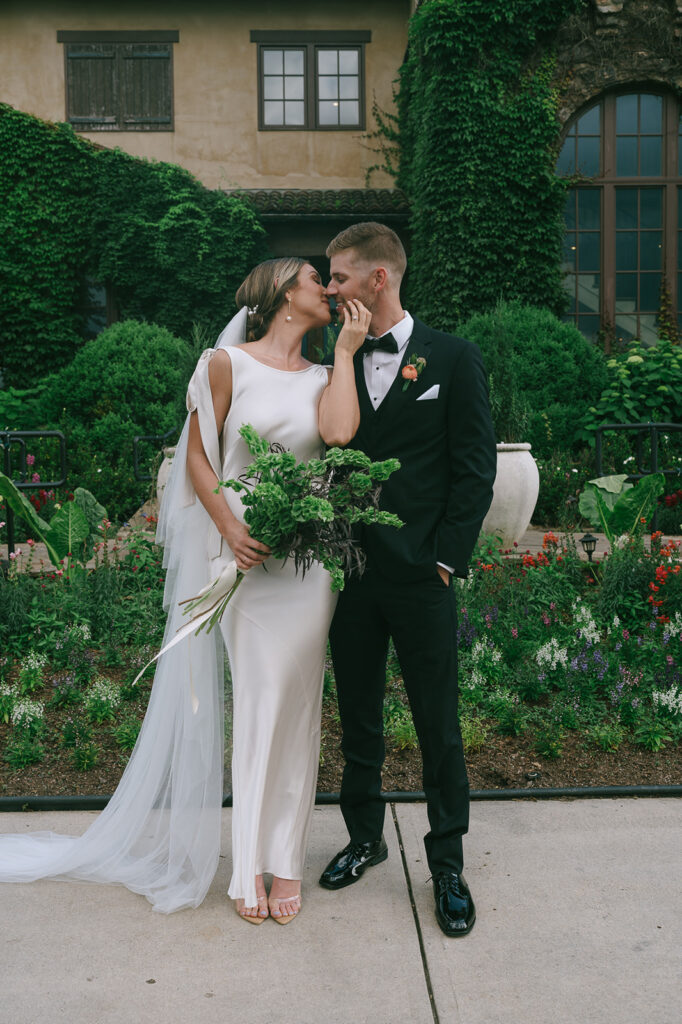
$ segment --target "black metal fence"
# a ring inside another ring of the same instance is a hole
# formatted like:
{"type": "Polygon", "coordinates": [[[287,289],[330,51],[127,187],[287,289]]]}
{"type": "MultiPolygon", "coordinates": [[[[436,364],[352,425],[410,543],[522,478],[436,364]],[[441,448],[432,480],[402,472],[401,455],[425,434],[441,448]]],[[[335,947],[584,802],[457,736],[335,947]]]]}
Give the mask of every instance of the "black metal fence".
{"type": "MultiPolygon", "coordinates": [[[[682,472],[679,467],[663,468],[659,466],[659,435],[677,432],[682,432],[682,424],[649,422],[630,424],[607,424],[597,427],[595,441],[595,459],[597,476],[603,476],[603,433],[608,432],[636,432],[636,471],[627,475],[628,482],[634,482],[649,474],[659,472],[672,479],[682,479],[682,472]],[[645,443],[648,437],[649,443],[648,467],[646,464],[645,443]]],[[[654,532],[657,527],[658,513],[656,512],[652,520],[651,527],[654,532]]]]}
{"type": "MultiPolygon", "coordinates": [[[[63,432],[56,430],[39,431],[27,430],[0,431],[0,449],[2,453],[2,469],[6,476],[12,479],[12,472],[18,470],[19,478],[12,481],[18,490],[51,490],[64,485],[66,481],[66,442],[63,432]],[[27,459],[27,442],[44,438],[56,438],[59,442],[59,475],[58,479],[35,481],[28,479],[30,469],[27,459]],[[18,447],[18,467],[16,467],[15,453],[18,447]]],[[[6,519],[8,554],[13,554],[15,547],[14,513],[8,502],[6,502],[6,519]]]]}

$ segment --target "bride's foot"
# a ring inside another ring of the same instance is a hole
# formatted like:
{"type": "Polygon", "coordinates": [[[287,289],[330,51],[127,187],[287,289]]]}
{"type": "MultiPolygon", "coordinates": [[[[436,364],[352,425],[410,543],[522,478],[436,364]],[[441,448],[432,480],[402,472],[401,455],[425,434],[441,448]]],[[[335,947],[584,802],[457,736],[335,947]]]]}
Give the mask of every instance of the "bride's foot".
{"type": "Polygon", "coordinates": [[[268,902],[271,917],[279,924],[287,924],[297,916],[301,908],[301,902],[300,881],[280,878],[274,875],[268,902]]]}
{"type": "Polygon", "coordinates": [[[239,898],[235,901],[237,914],[248,922],[257,925],[262,923],[268,917],[268,900],[264,884],[262,875],[257,875],[256,881],[257,907],[246,907],[244,899],[239,898]]]}

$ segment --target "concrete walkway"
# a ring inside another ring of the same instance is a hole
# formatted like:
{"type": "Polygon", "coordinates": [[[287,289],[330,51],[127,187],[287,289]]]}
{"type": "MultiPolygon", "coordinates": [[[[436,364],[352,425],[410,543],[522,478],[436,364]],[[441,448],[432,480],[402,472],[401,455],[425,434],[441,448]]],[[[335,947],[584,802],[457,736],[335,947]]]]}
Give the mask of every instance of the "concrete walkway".
{"type": "MultiPolygon", "coordinates": [[[[303,887],[304,903],[300,919],[283,928],[268,920],[258,929],[238,920],[228,900],[230,810],[224,810],[223,858],[209,894],[202,907],[167,917],[153,913],[145,900],[121,888],[49,882],[0,886],[1,960],[0,1024],[315,1024],[675,1024],[679,1019],[679,954],[682,947],[682,902],[679,867],[682,802],[672,799],[586,800],[474,802],[465,874],[477,901],[478,920],[470,936],[457,940],[445,938],[436,925],[422,842],[427,817],[423,804],[399,804],[387,808],[388,862],[368,870],[360,882],[335,894],[320,889],[315,882],[330,856],[346,842],[339,808],[316,807],[303,887]]],[[[94,818],[91,813],[0,813],[0,833],[42,829],[78,833],[94,818]]]]}

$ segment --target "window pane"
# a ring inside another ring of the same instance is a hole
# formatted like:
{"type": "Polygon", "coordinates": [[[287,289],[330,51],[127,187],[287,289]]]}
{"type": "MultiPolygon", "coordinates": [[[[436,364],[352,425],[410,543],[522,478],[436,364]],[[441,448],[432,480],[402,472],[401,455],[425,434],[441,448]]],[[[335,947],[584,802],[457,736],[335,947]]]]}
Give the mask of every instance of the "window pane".
{"type": "Polygon", "coordinates": [[[649,314],[647,315],[640,315],[639,320],[639,328],[638,335],[644,344],[649,345],[657,344],[658,336],[656,326],[656,314],[649,314]]]}
{"type": "Polygon", "coordinates": [[[358,60],[358,50],[341,50],[339,53],[339,73],[346,75],[358,75],[359,71],[358,60]]]}
{"type": "Polygon", "coordinates": [[[338,74],[338,51],[334,50],[318,50],[318,73],[321,75],[334,75],[338,74]]]}
{"type": "Polygon", "coordinates": [[[267,76],[264,79],[264,97],[266,100],[271,99],[283,99],[283,77],[267,76]]]}
{"type": "Polygon", "coordinates": [[[576,225],[576,194],[574,189],[567,196],[564,216],[566,228],[570,231],[575,229],[576,225]]]}
{"type": "Polygon", "coordinates": [[[304,54],[303,50],[286,50],[284,56],[284,72],[288,75],[304,75],[304,54]]]}
{"type": "Polygon", "coordinates": [[[616,312],[631,312],[636,308],[637,286],[637,274],[616,273],[616,312]]]}
{"type": "Polygon", "coordinates": [[[340,123],[344,125],[353,125],[359,123],[359,105],[357,101],[346,100],[342,100],[340,104],[340,123]]]}
{"type": "Polygon", "coordinates": [[[575,138],[569,135],[563,143],[557,162],[557,174],[562,175],[567,175],[575,173],[575,138]]]}
{"type": "Polygon", "coordinates": [[[616,100],[616,130],[617,134],[635,134],[638,132],[637,109],[637,104],[638,96],[635,94],[618,96],[616,100]]]}
{"type": "Polygon", "coordinates": [[[599,174],[600,152],[600,141],[599,137],[578,137],[578,149],[577,162],[579,171],[586,176],[593,176],[599,174]]]}
{"type": "Polygon", "coordinates": [[[638,170],[638,164],[637,160],[638,150],[638,137],[633,137],[625,136],[616,138],[616,172],[617,176],[637,176],[638,170]]]}
{"type": "Polygon", "coordinates": [[[635,316],[617,316],[615,323],[617,340],[621,342],[628,342],[637,335],[637,321],[635,316]]]}
{"type": "Polygon", "coordinates": [[[646,311],[654,311],[658,310],[660,301],[660,295],[661,275],[656,273],[640,274],[640,309],[646,311]]]}
{"type": "Polygon", "coordinates": [[[303,102],[299,102],[285,101],[284,105],[285,113],[285,121],[287,125],[304,125],[304,106],[303,102]]]}
{"type": "Polygon", "coordinates": [[[640,96],[640,132],[643,134],[660,134],[662,131],[662,112],[663,108],[662,97],[653,95],[644,94],[640,96]]]}
{"type": "Polygon", "coordinates": [[[616,269],[621,271],[626,270],[637,270],[637,232],[627,232],[619,231],[616,235],[616,269]]]}
{"type": "Polygon", "coordinates": [[[319,76],[319,83],[318,92],[320,100],[332,100],[338,98],[338,77],[323,76],[319,76]]]}
{"type": "Polygon", "coordinates": [[[658,228],[662,227],[662,189],[640,189],[640,226],[643,228],[658,228]]]}
{"type": "Polygon", "coordinates": [[[578,307],[579,311],[599,313],[599,275],[582,274],[577,276],[577,285],[578,307]]]}
{"type": "Polygon", "coordinates": [[[583,229],[599,229],[600,225],[600,191],[593,189],[577,189],[578,213],[578,226],[583,229]]]}
{"type": "Polygon", "coordinates": [[[592,341],[597,341],[600,325],[599,316],[580,315],[577,320],[577,327],[585,337],[592,341]]]}
{"type": "Polygon", "coordinates": [[[600,104],[597,104],[580,117],[577,123],[578,133],[582,135],[599,135],[600,131],[600,104]]]}
{"type": "Polygon", "coordinates": [[[660,270],[662,265],[662,236],[660,232],[642,232],[640,236],[640,270],[660,270]]]}
{"type": "Polygon", "coordinates": [[[267,125],[282,125],[284,121],[283,103],[274,101],[264,101],[264,123],[267,125]]]}
{"type": "Polygon", "coordinates": [[[332,125],[338,124],[338,115],[339,107],[332,101],[324,101],[319,103],[318,108],[319,123],[322,125],[332,125]]]}
{"type": "Polygon", "coordinates": [[[567,232],[564,238],[562,268],[566,271],[574,271],[576,264],[576,236],[574,232],[567,232]]]}
{"type": "Polygon", "coordinates": [[[263,50],[263,70],[265,75],[281,75],[283,72],[283,52],[280,50],[263,50]]]}
{"type": "Polygon", "coordinates": [[[616,228],[636,228],[638,225],[637,208],[637,190],[620,188],[616,190],[616,228]]]}
{"type": "Polygon", "coordinates": [[[599,270],[600,266],[599,239],[599,233],[595,232],[580,232],[578,236],[578,266],[581,271],[590,271],[599,270]]]}
{"type": "Polygon", "coordinates": [[[302,100],[304,97],[304,77],[295,76],[287,76],[284,80],[284,95],[287,100],[302,100]]]}
{"type": "Polygon", "coordinates": [[[359,79],[355,77],[344,76],[339,79],[340,87],[340,97],[343,99],[357,99],[359,94],[359,79]]]}
{"type": "Polygon", "coordinates": [[[662,172],[662,139],[659,135],[640,138],[640,174],[643,176],[659,176],[662,172]]]}

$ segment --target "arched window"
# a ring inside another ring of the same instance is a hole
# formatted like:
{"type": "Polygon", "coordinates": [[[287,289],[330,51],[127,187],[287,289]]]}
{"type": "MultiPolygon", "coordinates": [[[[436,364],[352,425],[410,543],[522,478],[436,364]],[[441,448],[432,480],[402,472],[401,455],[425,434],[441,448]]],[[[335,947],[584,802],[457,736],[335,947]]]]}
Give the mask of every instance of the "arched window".
{"type": "Polygon", "coordinates": [[[643,91],[634,93],[608,94],[571,121],[557,163],[557,173],[586,178],[570,190],[567,200],[564,270],[571,303],[566,314],[586,336],[595,340],[601,327],[623,344],[635,336],[650,344],[655,343],[663,277],[666,281],[673,309],[678,309],[682,290],[682,198],[679,194],[682,183],[682,138],[679,101],[670,94],[643,91]]]}

